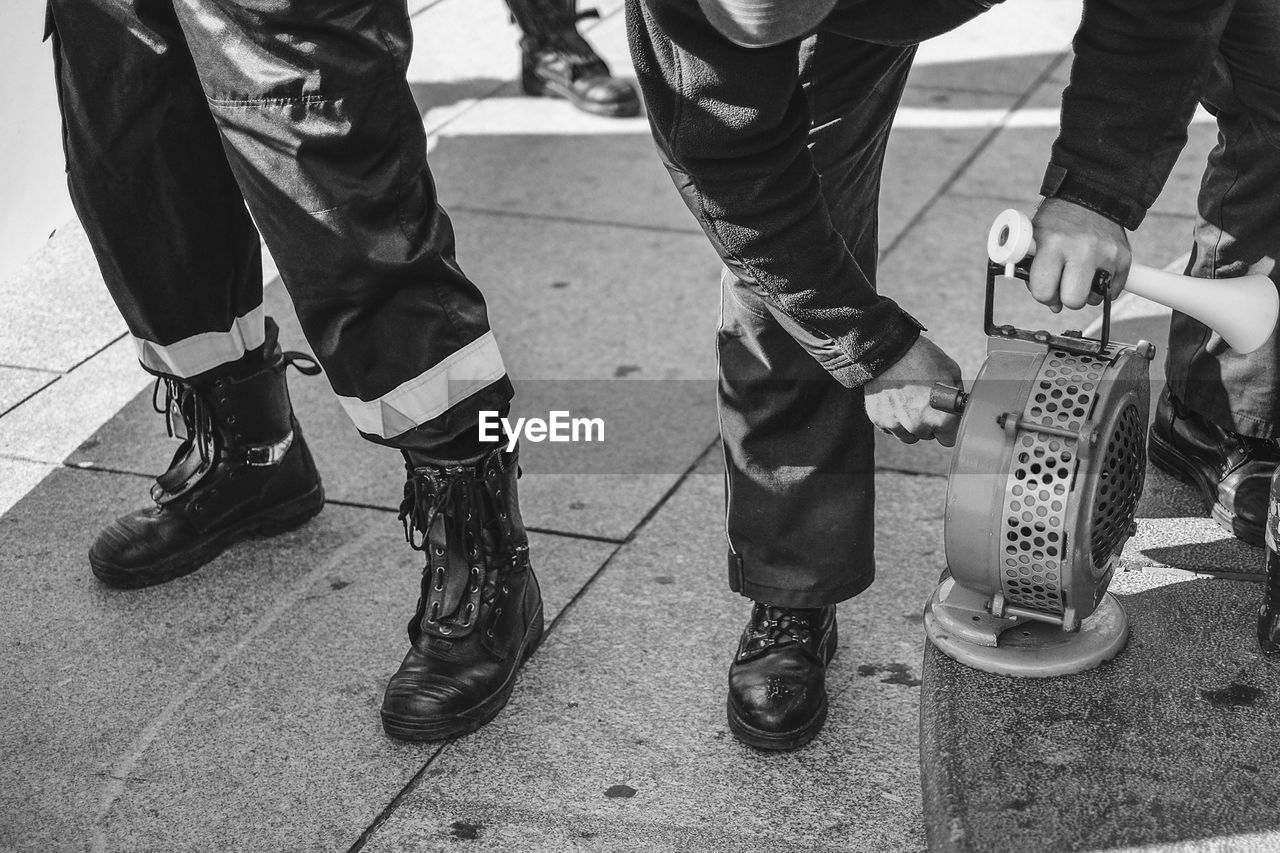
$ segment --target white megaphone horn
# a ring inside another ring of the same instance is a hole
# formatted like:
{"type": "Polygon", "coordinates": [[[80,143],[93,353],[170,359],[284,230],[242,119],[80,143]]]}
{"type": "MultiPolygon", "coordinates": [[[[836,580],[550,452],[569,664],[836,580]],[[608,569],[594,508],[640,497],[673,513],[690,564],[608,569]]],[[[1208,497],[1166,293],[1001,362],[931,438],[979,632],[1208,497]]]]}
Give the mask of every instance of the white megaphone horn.
{"type": "MultiPolygon", "coordinates": [[[[1213,329],[1237,352],[1250,353],[1262,346],[1271,336],[1280,313],[1280,291],[1267,275],[1255,274],[1223,279],[1205,279],[1175,274],[1133,263],[1128,274],[1125,290],[1189,315],[1213,329]]],[[[988,254],[992,261],[1010,268],[1036,251],[1031,220],[1019,210],[1007,209],[996,218],[989,233],[988,254]]]]}

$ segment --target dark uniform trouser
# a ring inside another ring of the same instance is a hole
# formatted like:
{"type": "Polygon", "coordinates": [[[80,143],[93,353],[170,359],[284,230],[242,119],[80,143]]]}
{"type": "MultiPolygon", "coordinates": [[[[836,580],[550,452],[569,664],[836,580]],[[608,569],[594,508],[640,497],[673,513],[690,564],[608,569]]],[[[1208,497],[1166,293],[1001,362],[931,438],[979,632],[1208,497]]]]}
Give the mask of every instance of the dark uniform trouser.
{"type": "MultiPolygon", "coordinates": [[[[726,269],[722,277],[722,322],[718,337],[720,426],[725,450],[729,580],[731,588],[750,598],[780,606],[814,607],[842,601],[864,590],[874,579],[874,433],[865,412],[862,390],[843,387],[819,363],[833,361],[832,342],[819,339],[726,269]]],[[[898,4],[842,2],[799,50],[800,74],[812,118],[809,142],[830,218],[870,283],[874,285],[878,251],[877,214],[882,166],[888,135],[915,52],[914,43],[954,27],[984,11],[988,4],[963,0],[931,0],[905,16],[898,4]]],[[[680,69],[663,65],[665,53],[650,46],[669,40],[641,6],[664,4],[675,0],[628,0],[632,48],[650,57],[663,81],[646,89],[646,96],[682,98],[680,69]]],[[[704,201],[677,177],[679,185],[695,215],[704,201]]],[[[669,103],[656,110],[650,103],[650,117],[680,114],[669,103]]],[[[667,127],[664,138],[680,137],[667,127]]]]}
{"type": "MultiPolygon", "coordinates": [[[[1252,267],[1280,283],[1277,259],[1280,255],[1280,6],[1272,0],[1240,0],[1222,11],[1229,15],[1202,103],[1217,117],[1220,139],[1210,155],[1200,191],[1192,257],[1186,273],[1208,279],[1243,275],[1252,267]]],[[[1218,335],[1187,315],[1175,313],[1171,323],[1167,378],[1173,392],[1194,410],[1229,430],[1262,439],[1280,439],[1280,338],[1276,334],[1256,352],[1246,355],[1231,350],[1218,335]]]]}
{"type": "MultiPolygon", "coordinates": [[[[726,506],[730,587],[750,598],[782,606],[817,606],[844,600],[864,590],[874,579],[874,431],[865,413],[862,389],[849,389],[834,380],[813,356],[828,343],[808,334],[727,269],[722,274],[722,317],[718,336],[720,421],[726,460],[726,506]]],[[[812,111],[811,151],[822,178],[822,192],[833,221],[869,281],[875,285],[878,248],[878,206],[882,165],[889,131],[915,51],[913,47],[878,46],[830,34],[806,40],[801,53],[801,75],[812,111]]]]}
{"type": "Polygon", "coordinates": [[[344,407],[361,433],[374,441],[431,451],[475,425],[477,410],[504,410],[512,394],[480,293],[455,263],[452,224],[436,201],[421,122],[405,78],[412,34],[404,0],[50,0],[70,190],[108,286],[134,337],[145,369],[190,379],[231,364],[264,341],[258,228],[273,254],[307,336],[344,407]]]}

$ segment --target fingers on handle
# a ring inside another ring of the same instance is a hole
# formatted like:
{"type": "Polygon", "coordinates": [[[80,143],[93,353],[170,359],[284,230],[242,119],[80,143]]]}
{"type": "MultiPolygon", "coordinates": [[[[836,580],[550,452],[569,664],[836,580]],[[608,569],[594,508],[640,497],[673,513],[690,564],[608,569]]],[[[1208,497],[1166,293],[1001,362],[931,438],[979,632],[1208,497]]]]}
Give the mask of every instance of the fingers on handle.
{"type": "Polygon", "coordinates": [[[1092,258],[1080,258],[1068,257],[1061,275],[1060,299],[1063,306],[1070,309],[1078,309],[1084,307],[1089,300],[1095,275],[1100,267],[1092,258]]]}
{"type": "Polygon", "coordinates": [[[1031,266],[1028,284],[1028,289],[1033,297],[1056,312],[1061,310],[1062,304],[1059,295],[1059,284],[1062,278],[1063,260],[1059,252],[1046,249],[1036,256],[1031,266]]]}

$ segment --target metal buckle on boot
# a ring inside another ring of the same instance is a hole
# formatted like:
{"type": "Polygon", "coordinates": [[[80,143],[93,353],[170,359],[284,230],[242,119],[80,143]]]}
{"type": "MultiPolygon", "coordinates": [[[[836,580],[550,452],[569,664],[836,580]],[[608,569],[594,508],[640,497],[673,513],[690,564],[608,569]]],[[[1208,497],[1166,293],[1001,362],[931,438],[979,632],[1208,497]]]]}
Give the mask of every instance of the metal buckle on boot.
{"type": "Polygon", "coordinates": [[[295,431],[291,430],[284,438],[272,444],[244,446],[243,451],[244,464],[253,467],[267,467],[280,464],[293,443],[295,431]]]}

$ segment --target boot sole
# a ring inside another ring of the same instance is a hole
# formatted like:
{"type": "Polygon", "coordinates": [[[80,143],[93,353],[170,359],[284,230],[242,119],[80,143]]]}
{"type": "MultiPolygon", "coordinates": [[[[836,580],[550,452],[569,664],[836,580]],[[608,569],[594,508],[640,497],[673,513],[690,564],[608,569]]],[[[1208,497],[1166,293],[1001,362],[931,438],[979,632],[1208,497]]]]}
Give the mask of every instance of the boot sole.
{"type": "Polygon", "coordinates": [[[119,589],[138,589],[163,583],[194,572],[218,556],[235,543],[254,536],[265,537],[277,535],[299,527],[319,513],[324,508],[325,500],[323,486],[318,483],[311,490],[286,502],[277,505],[241,522],[210,534],[191,547],[144,567],[120,567],[98,557],[90,550],[89,561],[93,574],[106,585],[119,589]]]}
{"type": "Polygon", "coordinates": [[[546,97],[566,100],[581,111],[600,116],[619,118],[638,116],[640,111],[639,99],[631,100],[610,104],[597,104],[580,99],[570,90],[558,84],[546,81],[536,77],[524,76],[521,83],[522,92],[526,95],[536,97],[546,97]]]}
{"type": "Polygon", "coordinates": [[[1264,526],[1243,522],[1232,511],[1217,500],[1217,483],[1207,477],[1193,459],[1175,448],[1152,428],[1149,434],[1148,457],[1157,467],[1196,488],[1211,507],[1211,517],[1221,528],[1248,544],[1258,547],[1264,547],[1264,526]]]}
{"type": "Polygon", "coordinates": [[[541,602],[525,634],[519,655],[520,661],[497,690],[469,709],[448,717],[432,719],[408,719],[380,711],[384,730],[389,737],[400,740],[417,742],[449,740],[472,733],[494,719],[506,705],[514,689],[517,675],[522,665],[535,652],[545,635],[543,608],[541,602]]]}
{"type": "MultiPolygon", "coordinates": [[[[732,697],[726,700],[727,715],[729,727],[736,739],[748,746],[765,751],[790,751],[806,745],[815,738],[824,726],[828,712],[828,698],[824,695],[819,708],[810,719],[797,728],[779,733],[757,728],[746,722],[733,704],[732,697]]],[[[836,653],[838,640],[837,627],[833,625],[829,652],[825,657],[828,666],[836,653]]]]}

